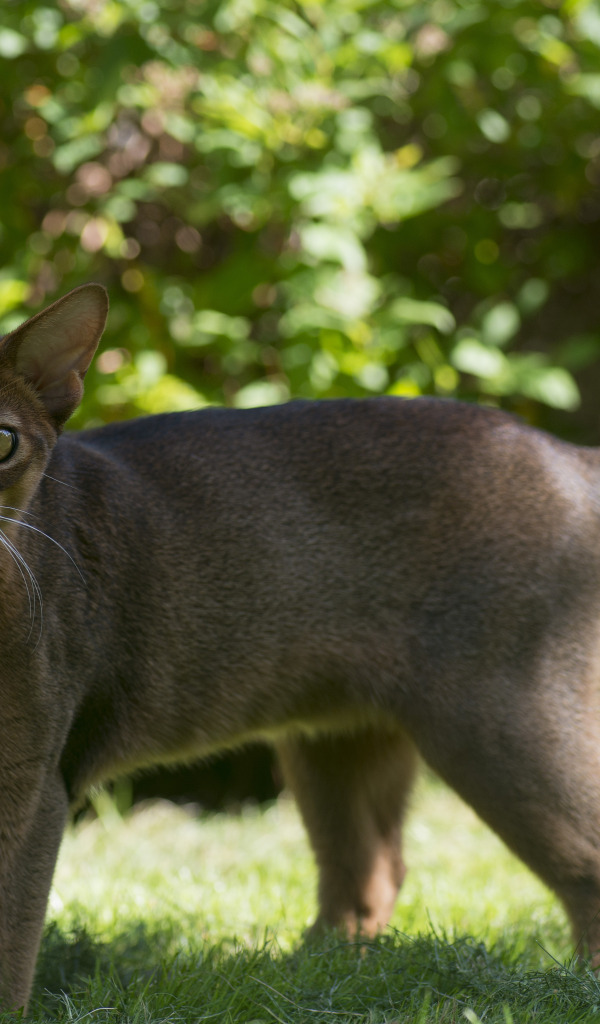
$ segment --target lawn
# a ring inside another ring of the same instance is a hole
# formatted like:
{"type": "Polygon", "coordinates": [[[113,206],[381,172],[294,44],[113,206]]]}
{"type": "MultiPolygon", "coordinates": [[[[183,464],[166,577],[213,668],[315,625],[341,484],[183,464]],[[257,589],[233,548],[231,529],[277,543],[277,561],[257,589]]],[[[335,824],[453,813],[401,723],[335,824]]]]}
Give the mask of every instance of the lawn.
{"type": "Polygon", "coordinates": [[[390,932],[363,948],[332,935],[316,948],[303,945],[301,936],[315,913],[315,873],[305,836],[293,804],[284,797],[266,810],[248,809],[236,816],[217,815],[199,818],[191,811],[160,802],[144,806],[121,818],[108,798],[98,798],[99,818],[87,818],[67,833],[57,869],[31,1013],[33,1020],[120,1022],[286,1022],[397,1024],[401,1022],[551,1022],[600,1021],[600,987],[592,974],[570,964],[571,947],[564,914],[552,895],[525,869],[455,796],[434,779],[421,779],[407,827],[406,856],[410,870],[395,911],[390,932]]]}

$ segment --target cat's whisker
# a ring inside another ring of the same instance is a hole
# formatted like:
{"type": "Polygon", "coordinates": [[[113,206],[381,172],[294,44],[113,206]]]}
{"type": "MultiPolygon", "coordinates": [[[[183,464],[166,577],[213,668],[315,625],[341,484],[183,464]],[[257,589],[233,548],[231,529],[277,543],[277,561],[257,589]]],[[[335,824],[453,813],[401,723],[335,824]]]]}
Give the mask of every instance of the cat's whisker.
{"type": "Polygon", "coordinates": [[[35,575],[26,560],[0,527],[0,541],[9,553],[18,569],[24,582],[28,598],[30,621],[30,629],[26,639],[29,640],[35,619],[36,604],[39,608],[40,626],[37,644],[41,638],[43,625],[43,600],[41,588],[35,575]]]}
{"type": "Polygon", "coordinates": [[[32,594],[30,590],[30,585],[24,573],[18,553],[15,551],[13,546],[0,527],[0,543],[7,551],[15,563],[24,583],[27,593],[29,608],[29,615],[30,621],[33,621],[33,617],[35,613],[35,607],[32,607],[32,594]]]}
{"type": "MultiPolygon", "coordinates": [[[[35,514],[25,509],[21,509],[17,507],[4,505],[0,505],[0,511],[12,511],[17,513],[20,515],[25,515],[33,517],[38,518],[35,514]]],[[[11,519],[8,516],[7,519],[11,519]]],[[[10,520],[15,522],[16,520],[10,520]]]]}
{"type": "Polygon", "coordinates": [[[31,618],[32,620],[32,627],[35,620],[36,608],[36,600],[39,607],[40,623],[40,633],[38,639],[38,643],[41,634],[43,619],[43,600],[41,588],[33,571],[24,557],[14,544],[4,535],[9,545],[11,545],[12,552],[16,558],[18,563],[25,572],[31,583],[33,598],[33,606],[31,618]]]}
{"type": "MultiPolygon", "coordinates": [[[[29,565],[16,546],[9,540],[4,531],[0,529],[1,541],[9,552],[21,574],[27,590],[31,625],[28,640],[35,620],[36,606],[39,606],[40,622],[40,631],[38,642],[41,637],[43,621],[43,601],[41,589],[35,576],[29,565]]],[[[85,580],[78,566],[72,557],[61,544],[36,526],[5,515],[0,515],[0,521],[12,523],[40,534],[58,546],[73,564],[84,584],[85,580]]],[[[25,511],[9,506],[0,506],[4,511],[13,511],[21,513],[25,511]]]]}
{"type": "Polygon", "coordinates": [[[71,562],[78,574],[83,584],[87,586],[85,578],[76,562],[68,551],[54,538],[38,527],[30,523],[20,521],[7,516],[0,515],[0,521],[10,522],[22,527],[30,530],[42,536],[56,545],[71,562]]]}
{"type": "Polygon", "coordinates": [[[46,472],[44,472],[40,475],[47,479],[62,485],[80,493],[81,493],[81,489],[76,487],[68,482],[55,477],[46,472]]]}

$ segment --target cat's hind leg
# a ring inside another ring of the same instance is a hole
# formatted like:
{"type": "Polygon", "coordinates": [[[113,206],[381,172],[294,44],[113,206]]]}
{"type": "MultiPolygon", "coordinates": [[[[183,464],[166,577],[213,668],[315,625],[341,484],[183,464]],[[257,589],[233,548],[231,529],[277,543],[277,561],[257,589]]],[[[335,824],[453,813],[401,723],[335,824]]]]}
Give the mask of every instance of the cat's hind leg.
{"type": "Polygon", "coordinates": [[[462,721],[448,710],[445,723],[440,719],[419,748],[425,759],[476,811],[532,870],[561,898],[570,919],[576,949],[600,967],[600,720],[594,688],[570,682],[568,690],[561,677],[546,680],[544,686],[524,679],[507,695],[505,686],[488,686],[486,708],[462,705],[462,721]]]}
{"type": "Polygon", "coordinates": [[[388,923],[405,871],[401,850],[401,825],[414,774],[416,757],[413,745],[401,731],[385,731],[373,728],[352,734],[290,737],[280,743],[278,749],[284,776],[298,803],[315,855],[319,872],[319,914],[314,928],[339,927],[351,934],[374,935],[388,923]]]}

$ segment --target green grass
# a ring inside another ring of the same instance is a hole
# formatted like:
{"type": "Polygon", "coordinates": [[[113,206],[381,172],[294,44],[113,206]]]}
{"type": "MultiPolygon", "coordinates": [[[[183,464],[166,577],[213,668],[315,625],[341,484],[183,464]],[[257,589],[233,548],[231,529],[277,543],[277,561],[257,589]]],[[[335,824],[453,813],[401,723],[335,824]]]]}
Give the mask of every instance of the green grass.
{"type": "Polygon", "coordinates": [[[84,821],[67,833],[56,873],[31,1013],[34,1020],[156,1024],[160,1022],[289,1022],[391,1024],[442,1022],[600,1022],[600,985],[590,972],[569,967],[571,949],[564,914],[554,899],[457,798],[434,780],[422,780],[407,827],[406,850],[409,872],[388,933],[363,948],[332,935],[315,947],[302,944],[302,933],[315,914],[315,873],[305,836],[292,802],[283,799],[265,811],[247,810],[236,817],[216,815],[199,820],[185,810],[161,803],[146,806],[121,819],[110,802],[101,801],[101,818],[84,821]]]}

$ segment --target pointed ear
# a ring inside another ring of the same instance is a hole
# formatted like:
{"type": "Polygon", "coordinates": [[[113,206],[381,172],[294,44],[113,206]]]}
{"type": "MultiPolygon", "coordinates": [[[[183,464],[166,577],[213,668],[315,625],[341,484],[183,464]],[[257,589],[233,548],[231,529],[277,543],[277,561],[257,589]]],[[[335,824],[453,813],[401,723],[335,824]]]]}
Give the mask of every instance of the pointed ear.
{"type": "Polygon", "coordinates": [[[3,358],[8,359],[17,373],[33,386],[58,430],[79,404],[83,394],[83,379],[95,352],[104,327],[108,311],[108,297],[105,288],[98,284],[88,284],[75,289],[29,320],[3,339],[1,351],[3,358]]]}

